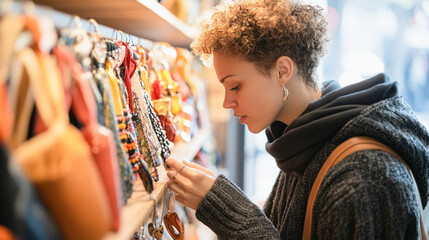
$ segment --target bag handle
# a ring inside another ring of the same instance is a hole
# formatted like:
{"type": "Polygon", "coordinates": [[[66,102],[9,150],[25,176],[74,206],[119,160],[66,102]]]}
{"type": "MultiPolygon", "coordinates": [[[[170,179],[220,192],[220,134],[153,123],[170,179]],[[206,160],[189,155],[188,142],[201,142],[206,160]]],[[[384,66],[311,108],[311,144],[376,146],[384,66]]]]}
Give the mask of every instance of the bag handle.
{"type": "Polygon", "coordinates": [[[49,69],[50,73],[46,73],[48,70],[46,64],[42,59],[48,57],[37,56],[35,52],[31,49],[27,48],[18,53],[18,57],[22,62],[24,67],[24,71],[27,71],[29,77],[30,83],[39,115],[41,118],[44,124],[48,125],[54,122],[60,115],[58,110],[59,106],[57,106],[64,100],[58,95],[62,94],[62,86],[54,86],[56,81],[52,79],[51,75],[55,74],[55,68],[49,69]],[[53,93],[54,88],[56,93],[53,93]]]}
{"type": "Polygon", "coordinates": [[[39,44],[40,46],[41,32],[39,26],[38,20],[32,16],[20,15],[7,15],[2,17],[0,24],[0,81],[5,81],[8,75],[12,59],[14,54],[24,48],[30,47],[37,51],[40,51],[39,44]],[[25,32],[28,31],[28,34],[25,32]]]}
{"type": "Polygon", "coordinates": [[[406,167],[413,180],[414,186],[417,193],[421,212],[420,217],[420,225],[422,237],[423,240],[427,240],[423,221],[422,206],[419,190],[413,175],[409,167],[401,157],[395,153],[392,149],[385,145],[371,138],[367,137],[360,136],[358,137],[354,137],[347,140],[341,144],[333,151],[324,164],[319,172],[313,185],[310,194],[308,201],[307,206],[304,224],[303,239],[308,240],[311,238],[311,233],[313,209],[314,203],[319,189],[321,185],[323,179],[326,174],[330,168],[352,153],[362,150],[376,149],[385,151],[391,154],[401,161],[406,167]]]}
{"type": "Polygon", "coordinates": [[[45,112],[42,116],[46,122],[53,118],[46,106],[47,101],[42,91],[34,90],[35,86],[42,84],[41,74],[37,55],[40,54],[39,44],[41,36],[38,20],[30,16],[5,15],[0,22],[0,43],[0,75],[1,86],[5,82],[8,77],[12,77],[7,89],[8,97],[5,101],[9,103],[12,108],[10,112],[14,121],[11,128],[14,132],[2,134],[8,136],[6,140],[12,148],[16,147],[26,139],[34,98],[33,95],[41,96],[40,103],[43,107],[38,107],[40,111],[45,112]]]}
{"type": "Polygon", "coordinates": [[[25,25],[23,19],[19,17],[11,15],[3,16],[0,22],[0,71],[0,83],[5,83],[9,73],[11,62],[12,57],[15,49],[15,42],[25,25]]]}
{"type": "Polygon", "coordinates": [[[91,90],[89,79],[84,76],[84,71],[81,66],[73,55],[71,51],[66,48],[61,46],[57,46],[53,51],[59,65],[63,68],[69,67],[71,72],[71,76],[74,84],[73,88],[65,90],[71,93],[72,101],[72,108],[75,114],[85,127],[91,126],[98,125],[97,119],[96,106],[94,95],[91,90]]]}
{"type": "Polygon", "coordinates": [[[28,72],[21,60],[19,56],[21,54],[17,54],[17,58],[13,60],[13,68],[11,69],[10,80],[8,91],[9,96],[12,96],[8,99],[13,109],[11,109],[11,114],[13,117],[13,121],[11,127],[11,132],[8,139],[9,148],[14,149],[26,140],[30,123],[31,116],[34,104],[34,98],[31,86],[31,79],[34,75],[39,76],[39,72],[31,72],[33,73],[28,72]]]}
{"type": "Polygon", "coordinates": [[[22,64],[18,61],[13,62],[16,49],[15,43],[23,31],[25,24],[24,18],[13,15],[4,15],[0,22],[0,84],[2,93],[0,101],[1,111],[1,116],[6,116],[1,118],[0,134],[3,141],[11,148],[13,148],[13,142],[22,138],[23,135],[26,135],[26,131],[29,127],[23,127],[26,120],[28,125],[31,109],[22,103],[28,103],[30,98],[25,90],[28,90],[28,82],[22,81],[22,64]],[[18,138],[14,137],[16,131],[20,132],[18,138]],[[19,92],[21,85],[23,85],[23,92],[19,92]],[[7,81],[8,78],[12,78],[8,84],[7,81]],[[18,106],[18,101],[21,106],[18,106]]]}
{"type": "MultiPolygon", "coordinates": [[[[63,92],[58,73],[53,59],[48,56],[37,54],[31,48],[25,48],[18,54],[18,58],[23,64],[24,70],[28,72],[31,91],[34,95],[34,100],[38,111],[38,115],[43,123],[48,128],[45,132],[38,134],[32,138],[19,144],[13,152],[15,158],[21,166],[25,166],[33,171],[26,171],[28,176],[32,181],[36,182],[42,180],[52,180],[60,178],[66,174],[72,168],[72,162],[69,157],[62,157],[53,161],[47,161],[47,159],[40,159],[40,156],[30,156],[37,152],[47,153],[56,140],[63,138],[63,133],[70,130],[68,116],[65,110],[63,92]],[[35,164],[38,160],[45,161],[45,164],[35,164]]],[[[76,149],[83,147],[81,144],[74,143],[79,139],[72,133],[69,137],[76,149]]],[[[87,150],[78,149],[78,152],[87,150]]]]}

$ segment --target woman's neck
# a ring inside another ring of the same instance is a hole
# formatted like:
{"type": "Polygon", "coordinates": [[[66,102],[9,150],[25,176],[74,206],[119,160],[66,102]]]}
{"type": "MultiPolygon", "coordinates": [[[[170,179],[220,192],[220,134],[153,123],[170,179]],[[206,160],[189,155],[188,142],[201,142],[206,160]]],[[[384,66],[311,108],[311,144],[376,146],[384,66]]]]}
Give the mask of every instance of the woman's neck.
{"type": "Polygon", "coordinates": [[[286,85],[288,89],[289,95],[288,99],[285,103],[277,119],[278,120],[288,125],[291,123],[302,114],[310,103],[320,99],[322,92],[319,88],[316,89],[305,84],[303,80],[299,77],[295,77],[289,81],[286,85]]]}

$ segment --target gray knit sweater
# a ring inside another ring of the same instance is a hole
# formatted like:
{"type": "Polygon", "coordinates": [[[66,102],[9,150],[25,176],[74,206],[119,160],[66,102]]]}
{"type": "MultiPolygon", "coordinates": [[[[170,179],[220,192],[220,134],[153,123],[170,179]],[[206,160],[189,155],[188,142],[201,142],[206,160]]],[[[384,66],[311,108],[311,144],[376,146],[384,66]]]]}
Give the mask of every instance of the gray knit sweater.
{"type": "MultiPolygon", "coordinates": [[[[429,163],[429,133],[417,120],[409,107],[396,92],[396,84],[391,84],[386,76],[382,74],[361,83],[342,89],[329,89],[325,86],[322,98],[313,104],[295,121],[289,126],[278,127],[274,123],[267,131],[268,140],[267,150],[275,159],[281,170],[263,211],[251,202],[238,187],[222,175],[218,176],[212,188],[197,208],[196,214],[198,219],[212,229],[220,239],[302,239],[303,226],[307,202],[310,190],[319,170],[331,152],[341,143],[354,136],[370,136],[391,147],[408,163],[416,179],[423,204],[426,205],[428,197],[429,163]],[[316,122],[320,132],[310,129],[317,138],[303,134],[316,122]],[[283,150],[294,144],[298,146],[290,150],[283,150]],[[298,144],[292,140],[300,138],[304,139],[298,144]],[[285,139],[292,133],[294,138],[285,139]],[[331,110],[330,114],[322,114],[331,110]]],[[[313,213],[312,239],[417,239],[420,234],[419,223],[419,207],[416,194],[405,166],[388,153],[378,150],[366,150],[352,154],[336,165],[325,176],[315,202],[313,213]]]]}

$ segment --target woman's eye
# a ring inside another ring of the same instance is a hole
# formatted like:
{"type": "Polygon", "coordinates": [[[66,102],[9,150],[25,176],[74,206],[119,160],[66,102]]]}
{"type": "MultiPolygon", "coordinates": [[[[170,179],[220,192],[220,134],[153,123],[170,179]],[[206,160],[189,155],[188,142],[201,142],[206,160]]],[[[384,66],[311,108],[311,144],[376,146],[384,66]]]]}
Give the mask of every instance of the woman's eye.
{"type": "Polygon", "coordinates": [[[232,91],[239,90],[239,87],[241,86],[237,85],[236,87],[229,89],[232,91]]]}

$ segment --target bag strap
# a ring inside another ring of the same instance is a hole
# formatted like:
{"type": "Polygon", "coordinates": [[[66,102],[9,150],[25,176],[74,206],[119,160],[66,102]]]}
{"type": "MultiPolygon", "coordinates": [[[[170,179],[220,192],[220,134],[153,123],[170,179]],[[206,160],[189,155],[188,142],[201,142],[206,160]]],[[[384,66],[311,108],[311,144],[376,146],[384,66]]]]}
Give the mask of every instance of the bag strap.
{"type": "Polygon", "coordinates": [[[66,72],[65,68],[69,68],[71,77],[73,80],[73,86],[66,90],[67,94],[70,94],[72,99],[71,104],[72,104],[72,108],[76,116],[83,125],[87,127],[90,126],[98,126],[96,108],[96,103],[94,98],[94,94],[92,93],[90,84],[89,79],[85,77],[84,72],[81,66],[77,61],[72,52],[63,46],[58,46],[52,50],[56,57],[57,63],[66,72]]]}
{"type": "Polygon", "coordinates": [[[319,189],[321,185],[323,179],[326,174],[330,168],[352,153],[363,150],[375,149],[382,150],[391,154],[396,158],[402,162],[407,168],[413,180],[414,186],[417,193],[421,212],[420,217],[420,225],[422,237],[423,240],[426,240],[426,234],[423,223],[422,206],[421,200],[418,188],[416,182],[412,173],[408,165],[404,162],[400,156],[395,153],[392,149],[385,145],[371,138],[367,137],[360,136],[358,137],[354,137],[347,140],[341,144],[333,151],[324,164],[319,172],[313,185],[308,200],[305,218],[303,236],[303,240],[309,240],[311,236],[312,219],[314,203],[319,189]]]}

